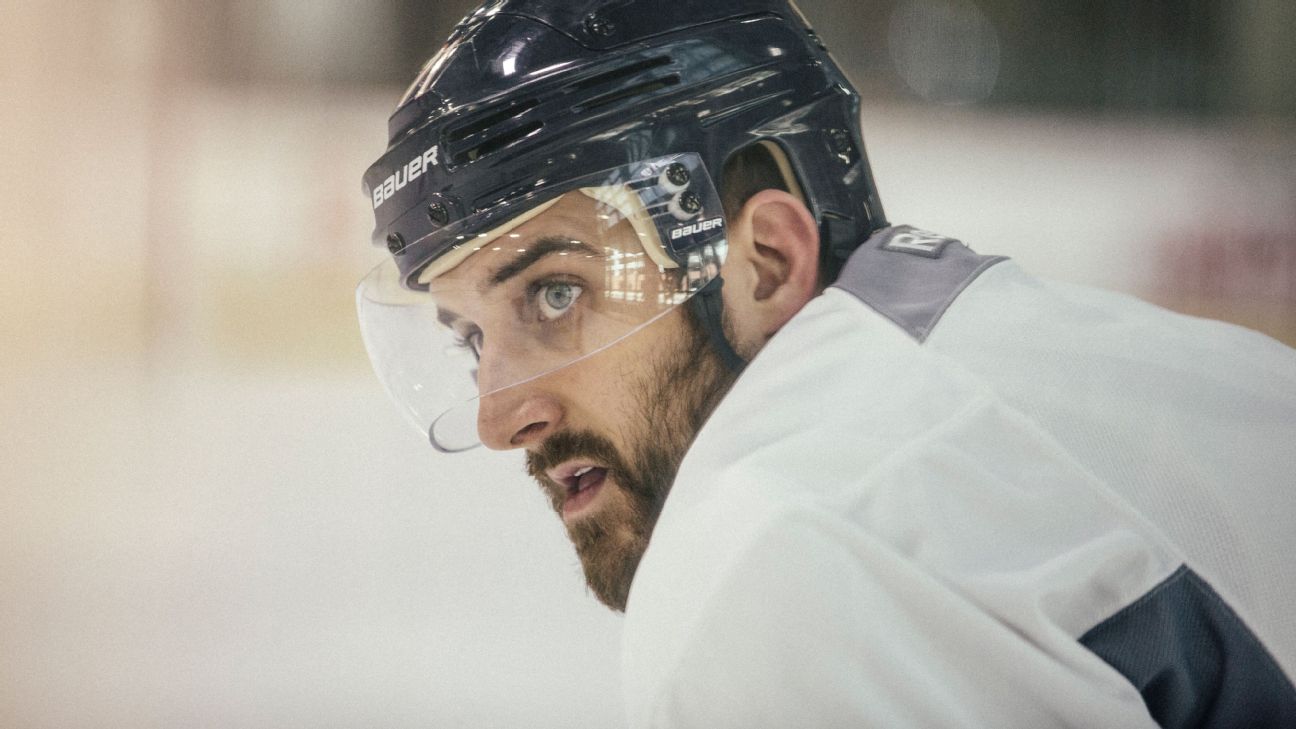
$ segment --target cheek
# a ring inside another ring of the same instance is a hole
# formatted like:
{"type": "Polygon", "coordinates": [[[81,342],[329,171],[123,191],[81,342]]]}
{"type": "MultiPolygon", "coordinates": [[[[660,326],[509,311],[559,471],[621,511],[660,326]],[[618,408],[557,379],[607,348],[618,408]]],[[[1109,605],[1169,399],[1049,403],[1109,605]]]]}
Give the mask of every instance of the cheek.
{"type": "Polygon", "coordinates": [[[643,400],[652,389],[651,379],[656,370],[653,352],[654,344],[640,331],[598,353],[555,373],[550,387],[567,401],[571,426],[577,429],[591,429],[616,441],[624,435],[626,423],[642,419],[643,400]]]}
{"type": "Polygon", "coordinates": [[[608,436],[618,432],[619,426],[635,403],[633,390],[637,386],[632,365],[627,362],[612,362],[606,356],[607,351],[572,366],[563,378],[562,389],[571,405],[570,410],[578,427],[587,427],[608,436]]]}
{"type": "Polygon", "coordinates": [[[679,357],[680,347],[689,346],[688,328],[683,320],[684,310],[680,308],[646,327],[626,337],[604,350],[551,374],[546,379],[545,388],[564,400],[569,417],[568,424],[575,429],[591,429],[615,440],[627,437],[632,423],[641,423],[651,399],[670,396],[670,385],[661,381],[670,361],[679,357]]]}

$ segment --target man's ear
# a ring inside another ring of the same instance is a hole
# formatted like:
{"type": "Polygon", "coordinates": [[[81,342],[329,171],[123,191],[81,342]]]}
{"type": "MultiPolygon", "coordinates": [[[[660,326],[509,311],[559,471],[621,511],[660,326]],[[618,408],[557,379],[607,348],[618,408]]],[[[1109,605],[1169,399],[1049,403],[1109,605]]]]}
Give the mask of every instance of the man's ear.
{"type": "Polygon", "coordinates": [[[728,257],[723,268],[725,304],[739,351],[752,355],[817,293],[818,281],[819,239],[818,229],[809,210],[796,196],[780,190],[768,189],[755,194],[744,204],[735,221],[730,224],[728,257]]]}

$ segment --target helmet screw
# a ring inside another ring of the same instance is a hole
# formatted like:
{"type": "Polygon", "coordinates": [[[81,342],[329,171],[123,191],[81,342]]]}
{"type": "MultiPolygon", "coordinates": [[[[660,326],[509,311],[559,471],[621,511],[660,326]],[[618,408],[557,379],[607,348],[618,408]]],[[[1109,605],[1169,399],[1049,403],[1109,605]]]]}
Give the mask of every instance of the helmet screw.
{"type": "Polygon", "coordinates": [[[695,193],[689,191],[681,194],[678,199],[678,204],[681,210],[691,215],[697,214],[702,208],[701,202],[699,198],[695,193]]]}
{"type": "Polygon", "coordinates": [[[394,255],[398,255],[404,251],[406,245],[403,237],[399,232],[394,232],[387,235],[386,239],[388,251],[394,255]]]}
{"type": "Polygon", "coordinates": [[[690,180],[690,176],[687,169],[683,164],[677,163],[673,163],[667,169],[665,173],[666,179],[674,185],[682,187],[688,184],[690,180]]]}
{"type": "Polygon", "coordinates": [[[840,154],[848,154],[851,150],[851,146],[850,135],[844,129],[833,128],[829,132],[835,151],[840,154]]]}
{"type": "Polygon", "coordinates": [[[616,30],[615,26],[612,22],[597,14],[591,14],[585,18],[584,23],[587,31],[594,36],[603,37],[611,36],[616,30]]]}
{"type": "Polygon", "coordinates": [[[670,194],[681,192],[687,188],[690,181],[690,175],[688,170],[683,164],[677,163],[671,163],[659,176],[657,182],[660,187],[666,192],[670,194]]]}
{"type": "Polygon", "coordinates": [[[444,205],[440,203],[433,203],[428,206],[427,213],[431,222],[438,226],[444,226],[449,222],[450,216],[448,211],[444,205]]]}

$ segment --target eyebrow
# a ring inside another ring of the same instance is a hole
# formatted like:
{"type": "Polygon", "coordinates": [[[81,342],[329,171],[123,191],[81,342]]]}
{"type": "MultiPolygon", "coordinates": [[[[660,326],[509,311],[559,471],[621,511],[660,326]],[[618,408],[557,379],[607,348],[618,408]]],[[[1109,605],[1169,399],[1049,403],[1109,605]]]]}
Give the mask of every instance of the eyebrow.
{"type": "Polygon", "coordinates": [[[585,253],[589,256],[604,257],[603,252],[588,243],[572,239],[555,237],[546,237],[538,240],[535,244],[495,271],[491,276],[488,283],[492,287],[497,286],[520,274],[528,268],[543,259],[555,253],[576,251],[585,253]]]}

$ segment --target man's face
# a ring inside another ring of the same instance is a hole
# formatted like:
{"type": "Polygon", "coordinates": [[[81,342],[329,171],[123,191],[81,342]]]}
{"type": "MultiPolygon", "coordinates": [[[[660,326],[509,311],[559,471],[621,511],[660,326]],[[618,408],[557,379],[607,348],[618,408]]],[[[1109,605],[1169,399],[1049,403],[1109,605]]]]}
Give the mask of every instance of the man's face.
{"type": "Polygon", "coordinates": [[[608,256],[631,262],[643,253],[636,231],[624,221],[611,227],[601,226],[597,204],[580,194],[569,194],[547,211],[508,234],[496,255],[475,254],[438,279],[444,321],[478,352],[479,435],[483,444],[496,449],[525,448],[527,468],[549,497],[577,550],[590,589],[609,607],[623,611],[634,574],[683,457],[701,425],[735,378],[712,351],[706,336],[684,307],[654,306],[677,273],[660,276],[652,265],[630,270],[608,265],[608,256]],[[543,256],[534,255],[542,241],[567,241],[543,256]]]}

